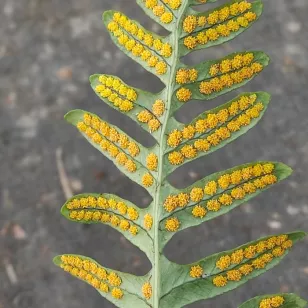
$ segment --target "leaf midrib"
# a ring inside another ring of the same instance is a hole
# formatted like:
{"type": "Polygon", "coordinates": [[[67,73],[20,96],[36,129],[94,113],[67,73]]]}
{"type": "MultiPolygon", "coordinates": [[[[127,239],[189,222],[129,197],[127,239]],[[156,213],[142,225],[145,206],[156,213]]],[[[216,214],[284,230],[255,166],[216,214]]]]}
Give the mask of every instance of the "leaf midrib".
{"type": "Polygon", "coordinates": [[[180,32],[179,28],[181,20],[183,15],[186,11],[188,5],[189,0],[183,0],[182,5],[179,12],[177,21],[174,25],[173,30],[171,33],[171,37],[173,40],[173,60],[171,64],[171,69],[168,82],[166,85],[167,100],[166,103],[166,115],[165,120],[162,126],[161,133],[159,141],[159,164],[157,181],[158,185],[154,199],[154,260],[153,268],[154,280],[154,289],[153,308],[159,308],[160,296],[161,281],[160,276],[160,254],[161,256],[160,247],[159,227],[160,225],[160,206],[159,202],[161,198],[161,187],[165,179],[164,170],[164,154],[166,145],[164,139],[166,130],[168,126],[168,122],[170,115],[171,106],[173,94],[173,88],[177,65],[179,58],[179,46],[180,32]]]}

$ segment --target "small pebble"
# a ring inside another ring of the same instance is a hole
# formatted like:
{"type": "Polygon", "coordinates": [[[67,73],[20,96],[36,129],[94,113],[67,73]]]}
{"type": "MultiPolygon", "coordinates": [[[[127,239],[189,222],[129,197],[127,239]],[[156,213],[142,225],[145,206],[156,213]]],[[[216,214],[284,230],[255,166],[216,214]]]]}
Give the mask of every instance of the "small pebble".
{"type": "Polygon", "coordinates": [[[281,222],[274,220],[270,221],[267,222],[267,223],[270,228],[273,229],[280,229],[282,225],[281,222]]]}

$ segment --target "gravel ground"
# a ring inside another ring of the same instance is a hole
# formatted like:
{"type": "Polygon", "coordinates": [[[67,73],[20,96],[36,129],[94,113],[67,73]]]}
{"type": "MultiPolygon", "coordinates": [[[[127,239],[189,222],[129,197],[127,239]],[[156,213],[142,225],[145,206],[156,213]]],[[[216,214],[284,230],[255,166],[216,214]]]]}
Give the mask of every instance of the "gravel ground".
{"type": "MultiPolygon", "coordinates": [[[[62,149],[64,166],[70,180],[74,193],[90,191],[115,193],[144,207],[150,200],[145,191],[120,174],[112,164],[84,141],[62,118],[69,109],[82,108],[94,112],[125,129],[138,140],[149,146],[152,142],[131,121],[102,104],[92,91],[88,83],[88,75],[95,73],[106,73],[118,75],[132,85],[156,92],[162,87],[159,81],[118,51],[111,41],[101,22],[101,12],[108,9],[120,9],[130,16],[141,21],[147,28],[163,33],[160,28],[144,15],[134,1],[112,0],[0,0],[0,124],[0,308],[48,308],[113,307],[93,289],[63,273],[50,262],[54,255],[67,252],[91,256],[106,266],[136,274],[145,274],[151,267],[143,254],[112,229],[105,226],[84,227],[67,221],[59,215],[59,210],[65,199],[56,166],[56,149],[62,149]],[[13,270],[17,277],[9,275],[13,270]]],[[[227,147],[176,172],[170,181],[177,187],[183,187],[208,174],[246,162],[262,159],[283,161],[295,169],[291,178],[245,205],[224,216],[176,235],[166,249],[166,255],[172,260],[181,263],[192,262],[212,253],[233,247],[267,234],[301,229],[307,231],[308,205],[307,191],[308,131],[307,83],[308,79],[308,4],[307,0],[265,0],[265,15],[252,29],[226,45],[193,54],[187,61],[193,63],[220,57],[234,51],[254,49],[263,50],[271,56],[273,62],[266,71],[246,86],[244,90],[264,90],[273,93],[272,103],[266,115],[257,127],[227,147]]],[[[280,291],[291,291],[307,297],[308,283],[307,240],[296,247],[280,266],[231,293],[226,294],[214,300],[194,304],[189,307],[235,307],[252,296],[280,291]]],[[[194,103],[184,107],[178,119],[187,121],[200,112],[234,97],[234,93],[206,103],[194,103]]]]}

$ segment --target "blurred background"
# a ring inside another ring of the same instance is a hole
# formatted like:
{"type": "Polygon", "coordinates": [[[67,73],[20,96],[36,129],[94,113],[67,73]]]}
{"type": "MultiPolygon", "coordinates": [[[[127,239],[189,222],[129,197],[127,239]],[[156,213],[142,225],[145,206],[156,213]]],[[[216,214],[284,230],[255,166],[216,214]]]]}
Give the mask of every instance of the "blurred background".
{"type": "MultiPolygon", "coordinates": [[[[89,86],[88,77],[94,73],[104,73],[117,75],[133,86],[157,92],[162,88],[161,82],[123,54],[112,43],[101,21],[101,12],[110,9],[123,11],[129,16],[140,21],[146,28],[165,34],[159,26],[145,16],[134,0],[0,0],[0,256],[0,308],[48,308],[115,307],[100,296],[94,289],[64,273],[53,265],[52,258],[60,253],[75,253],[90,256],[105,266],[139,275],[145,274],[151,267],[145,255],[127,241],[116,231],[104,225],[86,227],[66,221],[59,213],[60,207],[66,201],[61,180],[65,172],[72,193],[89,192],[110,192],[130,200],[143,207],[151,202],[148,194],[120,173],[115,166],[85,141],[77,131],[63,120],[63,115],[71,109],[80,108],[91,111],[123,129],[146,145],[152,145],[152,140],[127,118],[112,110],[99,100],[89,86]]],[[[308,0],[264,0],[265,12],[259,22],[232,42],[193,54],[184,61],[191,63],[222,57],[231,52],[256,49],[264,51],[270,55],[272,63],[262,74],[243,88],[213,101],[187,104],[178,115],[179,120],[187,122],[199,113],[229,100],[242,91],[268,91],[273,95],[271,105],[260,124],[238,140],[220,150],[177,171],[169,180],[177,187],[184,187],[208,174],[254,160],[278,160],[290,165],[295,171],[289,179],[228,214],[202,225],[177,234],[166,248],[167,258],[180,263],[189,263],[219,251],[229,249],[265,235],[301,229],[308,232],[308,171],[308,109],[307,102],[308,62],[308,0]]],[[[194,304],[188,307],[235,307],[251,297],[262,294],[282,292],[295,292],[307,298],[308,278],[307,240],[296,246],[279,266],[246,284],[241,288],[209,301],[194,304]]]]}

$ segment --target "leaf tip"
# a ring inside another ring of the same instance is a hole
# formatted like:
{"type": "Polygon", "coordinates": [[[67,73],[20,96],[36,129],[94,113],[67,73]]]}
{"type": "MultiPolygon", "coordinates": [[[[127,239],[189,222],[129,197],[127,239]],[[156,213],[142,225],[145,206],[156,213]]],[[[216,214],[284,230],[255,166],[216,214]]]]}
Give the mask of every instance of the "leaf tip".
{"type": "Polygon", "coordinates": [[[271,60],[270,56],[266,53],[264,53],[264,62],[265,66],[268,66],[270,64],[271,60]]]}
{"type": "Polygon", "coordinates": [[[68,210],[66,206],[67,202],[61,207],[60,213],[65,217],[68,218],[68,210]]]}
{"type": "Polygon", "coordinates": [[[286,178],[290,176],[293,172],[293,169],[289,166],[281,162],[276,162],[274,163],[276,167],[274,168],[276,169],[280,176],[281,180],[286,178]]]}
{"type": "Polygon", "coordinates": [[[94,75],[90,75],[89,80],[91,84],[96,81],[99,75],[100,74],[92,74],[94,75]]]}
{"type": "Polygon", "coordinates": [[[59,266],[61,262],[61,255],[58,255],[56,256],[52,259],[53,263],[57,266],[59,266]]]}
{"type": "Polygon", "coordinates": [[[64,115],[64,119],[68,122],[70,122],[70,119],[73,114],[74,114],[74,110],[71,110],[64,115]]]}
{"type": "Polygon", "coordinates": [[[64,120],[65,118],[66,122],[69,117],[71,111],[67,112],[64,116],[64,120]]]}
{"type": "Polygon", "coordinates": [[[263,13],[264,5],[263,1],[261,0],[256,0],[254,3],[260,7],[259,15],[261,15],[263,13]]]}
{"type": "Polygon", "coordinates": [[[105,24],[111,20],[112,19],[112,15],[116,12],[112,10],[106,10],[108,11],[104,11],[102,15],[102,19],[105,24]]]}
{"type": "Polygon", "coordinates": [[[299,241],[305,238],[308,234],[307,232],[300,230],[299,231],[295,231],[291,233],[289,233],[289,236],[294,237],[294,241],[299,241]]]}
{"type": "Polygon", "coordinates": [[[267,102],[271,102],[270,101],[272,97],[272,96],[269,92],[261,91],[262,92],[257,92],[261,95],[262,95],[267,102]]]}
{"type": "Polygon", "coordinates": [[[64,119],[69,123],[73,125],[75,125],[79,120],[80,122],[80,117],[86,112],[84,111],[79,109],[70,110],[70,111],[64,115],[64,119]]]}
{"type": "Polygon", "coordinates": [[[298,231],[298,232],[301,237],[301,239],[305,238],[308,234],[307,232],[303,231],[298,231]]]}

